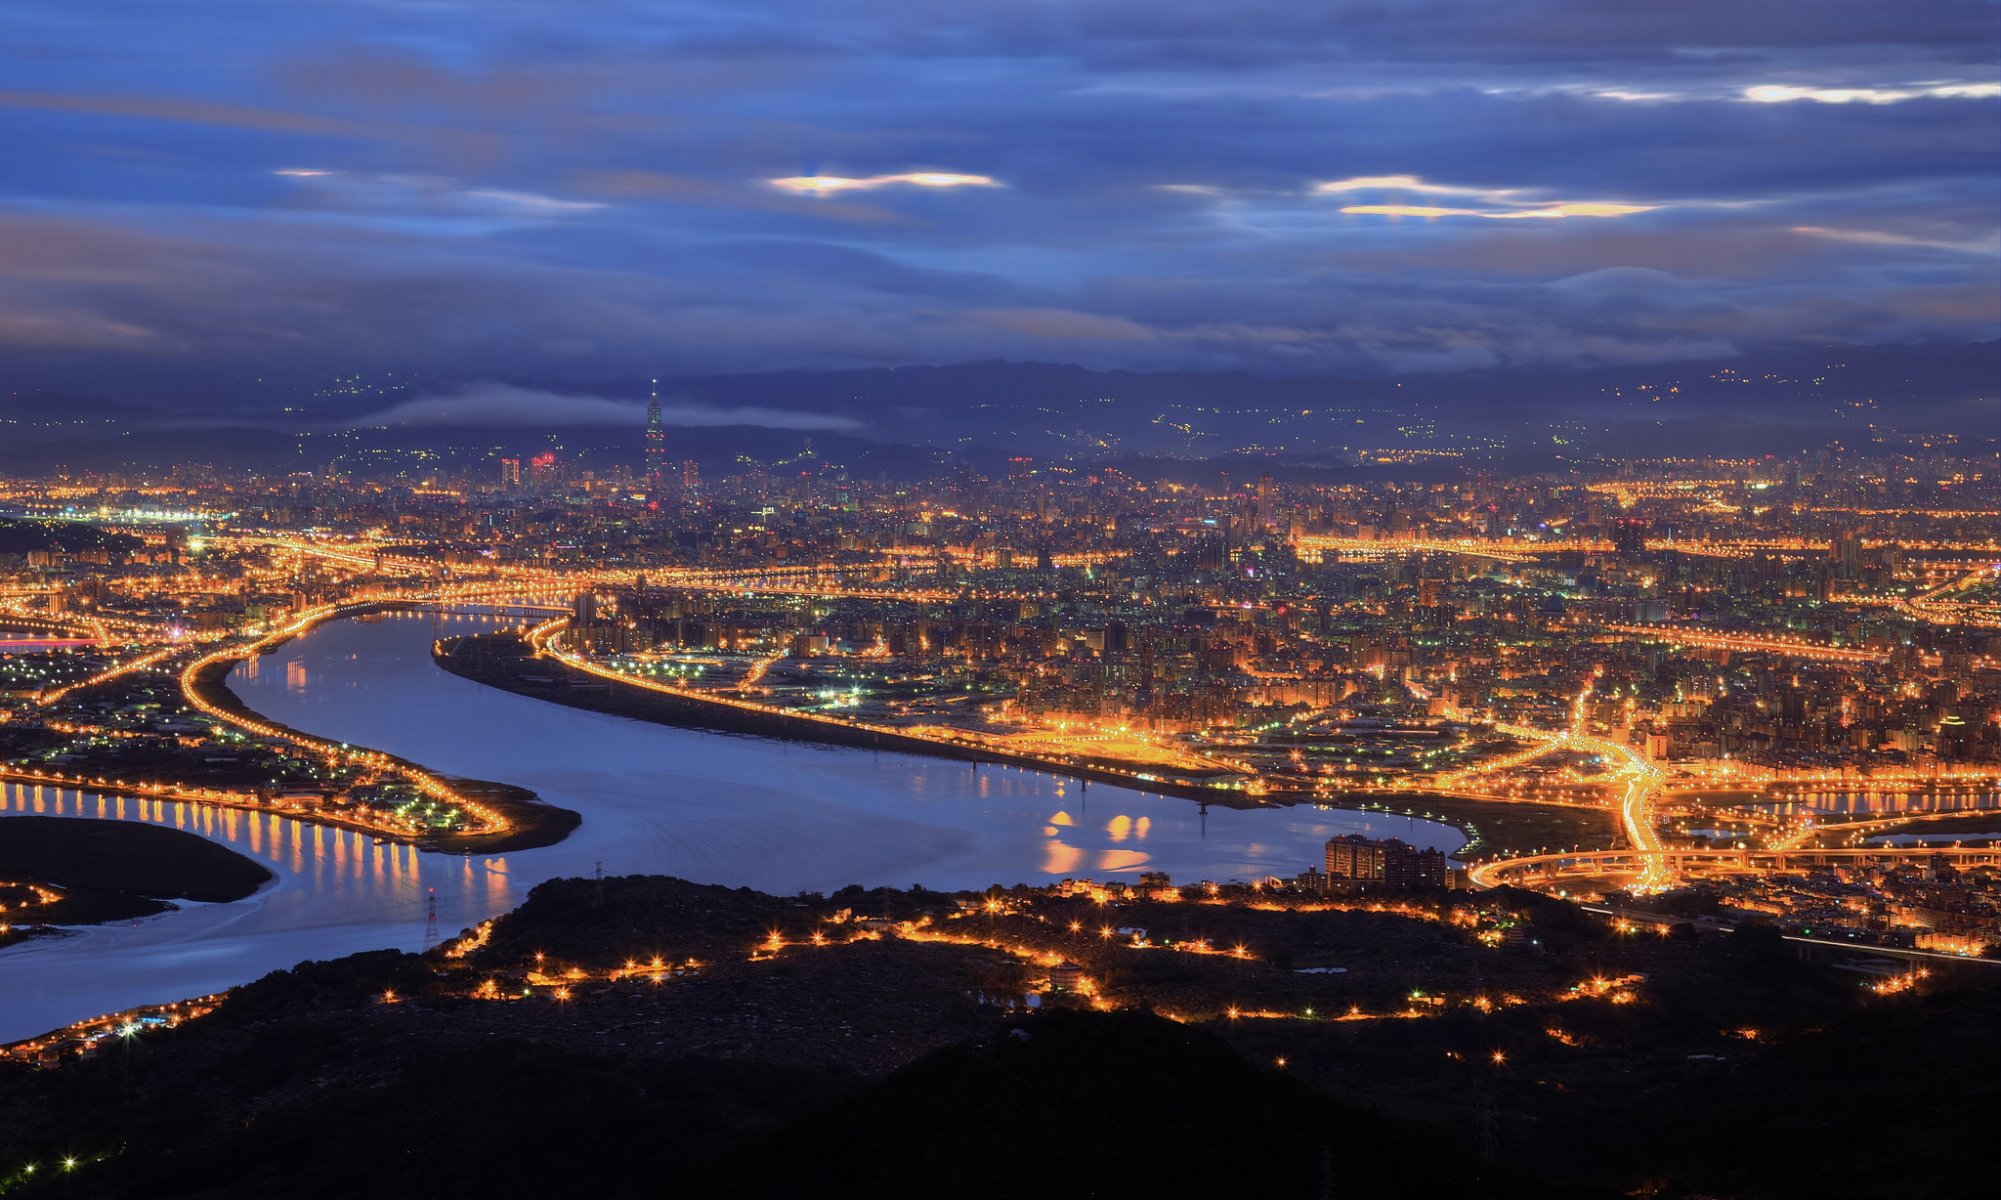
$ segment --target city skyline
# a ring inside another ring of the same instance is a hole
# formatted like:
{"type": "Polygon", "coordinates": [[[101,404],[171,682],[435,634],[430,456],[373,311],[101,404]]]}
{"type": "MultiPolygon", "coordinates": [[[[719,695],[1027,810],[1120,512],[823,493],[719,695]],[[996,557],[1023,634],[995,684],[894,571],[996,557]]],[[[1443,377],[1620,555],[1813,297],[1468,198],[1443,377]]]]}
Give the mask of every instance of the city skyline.
{"type": "Polygon", "coordinates": [[[1494,1200],[1951,1200],[1994,1192],[1985,1146],[2001,1086],[2001,199],[2001,0],[1528,1],[862,0],[331,0],[23,3],[0,11],[0,1196],[113,1200],[495,1196],[1494,1200]]]}

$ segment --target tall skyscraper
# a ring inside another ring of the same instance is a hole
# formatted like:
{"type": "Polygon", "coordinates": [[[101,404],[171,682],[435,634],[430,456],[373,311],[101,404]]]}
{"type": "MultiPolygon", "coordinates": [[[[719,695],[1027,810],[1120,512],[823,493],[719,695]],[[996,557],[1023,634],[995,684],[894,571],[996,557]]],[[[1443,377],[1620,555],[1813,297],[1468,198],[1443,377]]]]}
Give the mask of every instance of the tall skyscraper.
{"type": "Polygon", "coordinates": [[[1636,558],[1644,555],[1646,547],[1647,522],[1639,518],[1619,518],[1613,524],[1613,535],[1615,551],[1622,558],[1636,558]]]}
{"type": "Polygon", "coordinates": [[[1844,530],[1835,535],[1828,555],[1843,579],[1852,579],[1860,577],[1862,566],[1863,538],[1853,530],[1844,530]]]}
{"type": "Polygon", "coordinates": [[[658,382],[655,378],[648,407],[644,438],[644,463],[646,487],[651,494],[664,488],[667,478],[667,466],[665,436],[658,392],[658,382]]]}

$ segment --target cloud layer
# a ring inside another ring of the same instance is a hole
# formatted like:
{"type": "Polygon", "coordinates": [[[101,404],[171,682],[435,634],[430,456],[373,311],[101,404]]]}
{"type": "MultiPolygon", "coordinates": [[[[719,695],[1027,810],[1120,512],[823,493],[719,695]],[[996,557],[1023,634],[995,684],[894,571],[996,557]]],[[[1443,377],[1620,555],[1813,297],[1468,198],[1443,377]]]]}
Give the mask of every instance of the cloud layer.
{"type": "MultiPolygon", "coordinates": [[[[568,394],[488,382],[460,388],[448,394],[426,396],[398,403],[375,413],[340,423],[343,427],[419,427],[530,428],[608,426],[631,430],[646,419],[647,403],[587,395],[568,394]]],[[[679,427],[745,425],[797,430],[850,430],[860,428],[860,423],[840,416],[755,406],[718,407],[679,397],[667,397],[661,406],[663,424],[679,427]]]]}
{"type": "Polygon", "coordinates": [[[247,22],[235,3],[25,0],[0,17],[0,335],[19,386],[155,389],[205,396],[391,369],[496,377],[584,378],[1018,357],[1112,366],[1363,372],[1537,363],[1647,362],[1757,343],[1993,338],[2001,326],[2001,10],[1985,0],[1695,0],[1638,6],[1582,0],[1327,0],[1010,0],[647,4],[632,0],[327,0],[247,22]]]}

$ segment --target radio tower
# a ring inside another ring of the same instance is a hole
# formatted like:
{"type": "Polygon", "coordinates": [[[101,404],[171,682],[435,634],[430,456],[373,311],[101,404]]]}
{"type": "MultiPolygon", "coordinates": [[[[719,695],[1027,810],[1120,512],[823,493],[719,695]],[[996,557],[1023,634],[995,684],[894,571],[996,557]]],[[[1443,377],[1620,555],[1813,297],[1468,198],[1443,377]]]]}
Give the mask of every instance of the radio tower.
{"type": "Polygon", "coordinates": [[[436,944],[439,939],[438,917],[435,888],[427,888],[427,910],[424,940],[424,947],[427,951],[436,944]]]}
{"type": "Polygon", "coordinates": [[[664,488],[666,477],[666,447],[661,408],[658,393],[658,382],[655,378],[648,407],[644,437],[644,461],[646,485],[650,495],[656,494],[664,488]]]}

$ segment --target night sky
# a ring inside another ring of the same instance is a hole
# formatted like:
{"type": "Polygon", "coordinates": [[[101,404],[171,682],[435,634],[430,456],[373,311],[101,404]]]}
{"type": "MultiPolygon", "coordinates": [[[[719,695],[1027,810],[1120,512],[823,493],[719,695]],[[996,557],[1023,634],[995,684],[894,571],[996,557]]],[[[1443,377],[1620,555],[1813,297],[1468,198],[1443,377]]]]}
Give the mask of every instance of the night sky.
{"type": "Polygon", "coordinates": [[[478,378],[576,378],[1017,358],[1121,367],[1351,373],[1687,360],[1756,346],[1989,339],[2001,322],[2001,8],[1942,0],[1409,0],[959,0],[953,3],[619,3],[612,0],[19,2],[0,8],[0,354],[6,385],[144,390],[259,373],[442,371],[478,378]]]}

